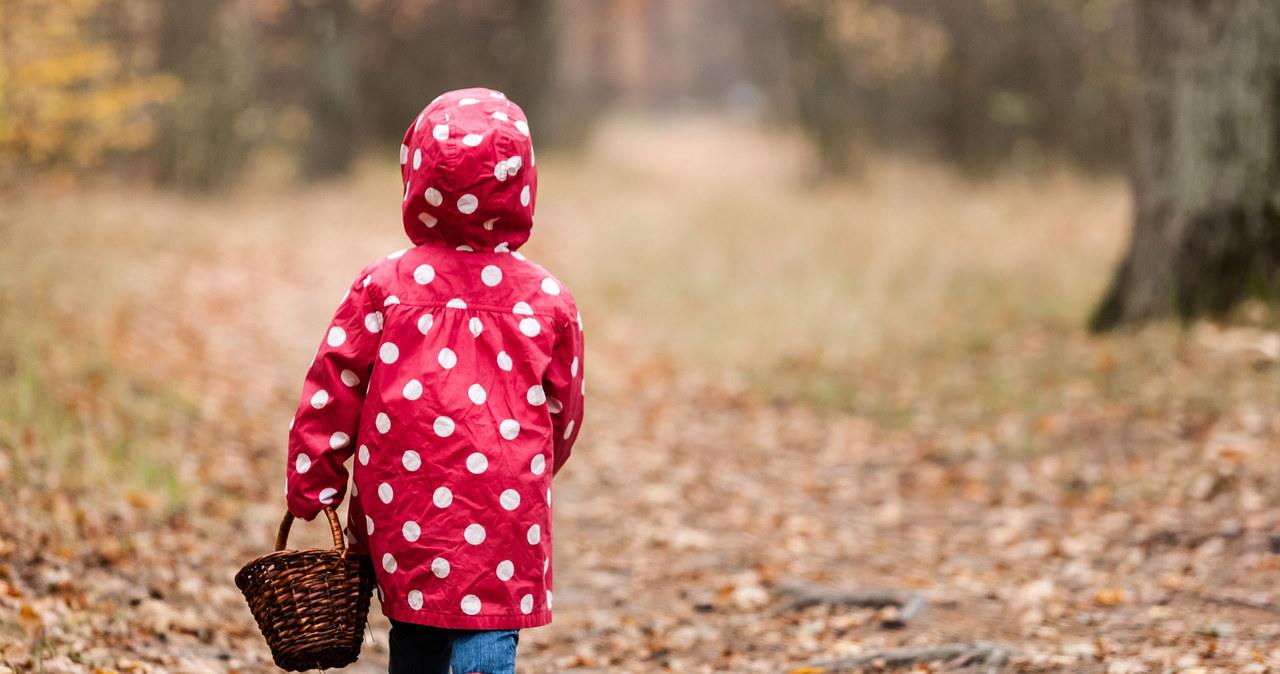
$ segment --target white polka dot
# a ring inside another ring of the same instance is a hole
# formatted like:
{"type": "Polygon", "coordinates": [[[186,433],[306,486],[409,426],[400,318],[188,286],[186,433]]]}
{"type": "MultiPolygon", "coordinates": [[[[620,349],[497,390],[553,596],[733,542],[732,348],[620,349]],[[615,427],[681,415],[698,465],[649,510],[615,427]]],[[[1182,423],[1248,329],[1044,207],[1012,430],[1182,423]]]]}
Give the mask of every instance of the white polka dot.
{"type": "Polygon", "coordinates": [[[329,330],[327,337],[327,342],[330,347],[337,347],[342,345],[346,340],[346,333],[341,327],[335,326],[329,330]]]}
{"type": "Polygon", "coordinates": [[[579,363],[579,359],[575,356],[572,361],[570,369],[571,371],[571,375],[576,377],[578,373],[579,363]]]}
{"type": "Polygon", "coordinates": [[[370,454],[369,450],[367,446],[362,444],[359,448],[358,453],[358,459],[362,465],[368,465],[370,454]]]}
{"type": "Polygon", "coordinates": [[[432,215],[424,212],[419,214],[418,218],[427,228],[434,228],[438,223],[438,219],[432,215]]]}
{"type": "Polygon", "coordinates": [[[529,134],[529,127],[527,123],[523,120],[517,120],[514,124],[516,127],[523,135],[528,136],[529,134]]]}
{"type": "Polygon", "coordinates": [[[414,280],[419,284],[424,285],[430,283],[435,277],[435,273],[433,267],[428,264],[422,264],[415,269],[413,273],[414,280]]]}
{"type": "Polygon", "coordinates": [[[503,242],[494,247],[494,253],[505,253],[509,252],[509,245],[507,242],[503,242]]]}
{"type": "Polygon", "coordinates": [[[500,433],[502,437],[508,440],[516,439],[520,431],[520,424],[515,419],[507,419],[500,423],[500,433]]]}
{"type": "Polygon", "coordinates": [[[423,596],[421,592],[417,590],[411,590],[407,596],[407,600],[410,607],[415,610],[420,610],[423,605],[423,596]]]}
{"type": "Polygon", "coordinates": [[[385,413],[379,413],[376,417],[375,422],[375,426],[380,433],[388,433],[391,427],[391,422],[388,415],[385,413]]]}
{"type": "Polygon", "coordinates": [[[500,161],[495,165],[494,172],[495,178],[500,181],[505,181],[507,177],[507,173],[508,167],[506,161],[500,161]]]}
{"type": "Polygon", "coordinates": [[[442,579],[448,576],[450,572],[450,565],[448,561],[442,558],[435,558],[431,564],[431,569],[434,575],[442,579]]]}
{"type": "Polygon", "coordinates": [[[498,285],[501,281],[503,277],[503,273],[499,267],[492,265],[488,265],[481,270],[481,281],[487,286],[492,287],[498,285]]]}
{"type": "Polygon", "coordinates": [[[399,298],[395,295],[391,295],[386,298],[384,302],[384,307],[399,304],[400,302],[399,298]]]}
{"type": "Polygon", "coordinates": [[[344,369],[340,375],[341,380],[346,386],[351,387],[357,386],[360,382],[359,376],[349,369],[344,369]]]}
{"type": "Polygon", "coordinates": [[[544,404],[546,401],[546,397],[544,389],[541,385],[533,385],[528,391],[526,396],[527,400],[530,405],[538,406],[544,404]]]}
{"type": "Polygon", "coordinates": [[[404,398],[411,401],[417,400],[423,395],[423,386],[420,381],[413,379],[406,383],[402,392],[404,398]]]}
{"type": "MultiPolygon", "coordinates": [[[[552,489],[548,488],[546,493],[546,497],[547,505],[551,507],[551,490],[552,489]]],[[[544,564],[544,573],[545,571],[545,562],[544,564]]]]}
{"type": "Polygon", "coordinates": [[[509,117],[506,113],[499,111],[492,113],[492,117],[501,121],[509,121],[509,117]]]}
{"type": "Polygon", "coordinates": [[[432,206],[440,206],[443,202],[443,195],[439,190],[433,187],[429,187],[424,191],[424,196],[427,202],[432,206]]]}
{"type": "Polygon", "coordinates": [[[461,610],[468,615],[475,615],[479,613],[481,609],[481,602],[476,595],[466,595],[461,602],[461,610]]]}
{"type": "MultiPolygon", "coordinates": [[[[485,230],[492,231],[497,220],[501,218],[493,218],[484,222],[483,226],[485,230]]],[[[499,250],[499,248],[503,247],[507,244],[499,244],[499,245],[494,248],[495,252],[506,252],[503,250],[499,250]]]]}
{"type": "Polygon", "coordinates": [[[459,106],[473,105],[479,102],[476,98],[464,98],[459,101],[459,106]]]}
{"type": "Polygon", "coordinates": [[[508,158],[507,163],[507,178],[514,177],[522,166],[522,159],[519,155],[508,158]]]}
{"type": "Polygon", "coordinates": [[[478,199],[475,195],[469,194],[465,194],[458,199],[457,206],[458,210],[464,214],[471,214],[477,210],[479,203],[478,199]]]}
{"type": "Polygon", "coordinates": [[[469,329],[473,336],[474,337],[478,337],[481,333],[483,329],[482,323],[478,317],[472,317],[469,322],[469,329]]]}
{"type": "Polygon", "coordinates": [[[510,356],[504,351],[500,351],[497,357],[497,363],[500,368],[505,371],[511,371],[513,366],[513,362],[510,356]]]}
{"type": "Polygon", "coordinates": [[[429,313],[420,317],[417,323],[417,326],[420,332],[424,335],[428,333],[433,324],[433,315],[429,313]]]}
{"type": "Polygon", "coordinates": [[[364,321],[365,326],[368,331],[376,333],[382,330],[384,322],[383,313],[375,311],[366,315],[364,321]]]}
{"type": "Polygon", "coordinates": [[[549,590],[546,591],[547,608],[550,609],[552,608],[552,592],[549,590]]]}
{"type": "Polygon", "coordinates": [[[296,415],[295,417],[291,419],[289,424],[288,426],[288,430],[292,431],[295,425],[296,421],[296,415]]]}
{"type": "Polygon", "coordinates": [[[352,496],[359,496],[359,489],[358,484],[353,483],[352,486],[352,496]]]}
{"type": "Polygon", "coordinates": [[[541,327],[539,322],[533,318],[525,318],[520,321],[519,327],[522,333],[530,337],[537,336],[540,332],[541,327]]]}
{"type": "Polygon", "coordinates": [[[421,149],[415,149],[413,155],[413,169],[416,170],[420,168],[422,160],[422,156],[421,149]]]}
{"type": "Polygon", "coordinates": [[[366,515],[366,522],[367,534],[372,535],[374,532],[375,527],[374,522],[372,518],[366,515]]]}
{"type": "Polygon", "coordinates": [[[363,287],[367,287],[370,284],[371,280],[371,275],[368,275],[363,279],[362,284],[363,287]]]}
{"type": "Polygon", "coordinates": [[[446,347],[441,349],[437,359],[440,365],[445,369],[452,369],[457,363],[457,356],[452,350],[446,347]]]}
{"type": "Polygon", "coordinates": [[[526,207],[529,206],[531,195],[530,188],[527,184],[521,191],[520,196],[521,205],[526,207]]]}
{"type": "Polygon", "coordinates": [[[393,489],[389,483],[383,482],[378,486],[378,495],[380,500],[385,504],[389,504],[393,497],[393,489]]]}
{"type": "Polygon", "coordinates": [[[541,283],[541,289],[543,292],[554,296],[560,294],[560,286],[556,281],[550,278],[545,278],[541,283]]]}
{"type": "Polygon", "coordinates": [[[469,543],[473,545],[478,545],[485,540],[486,534],[484,527],[477,523],[473,523],[464,529],[464,539],[469,543]]]}
{"type": "Polygon", "coordinates": [[[388,255],[387,254],[387,259],[397,259],[403,256],[407,252],[408,248],[402,248],[388,255]]]}
{"type": "Polygon", "coordinates": [[[413,471],[418,471],[422,463],[420,455],[416,450],[407,450],[402,456],[402,463],[406,470],[413,471]]]}
{"type": "Polygon", "coordinates": [[[475,249],[469,245],[464,244],[459,246],[455,249],[462,252],[475,252],[475,249]]]}
{"type": "Polygon", "coordinates": [[[405,523],[402,528],[402,533],[405,539],[410,542],[414,542],[418,540],[421,534],[420,526],[414,521],[410,520],[405,523]]]}
{"type": "Polygon", "coordinates": [[[453,434],[455,427],[453,420],[448,417],[440,416],[433,422],[433,429],[438,437],[447,437],[453,434]]]}
{"type": "Polygon", "coordinates": [[[504,560],[498,564],[495,571],[498,578],[503,581],[508,581],[514,576],[514,564],[509,560],[504,560]]]}
{"type": "Polygon", "coordinates": [[[448,507],[451,503],[453,498],[451,490],[445,487],[438,487],[433,494],[433,502],[437,507],[444,508],[448,507]]]}
{"type": "Polygon", "coordinates": [[[553,396],[547,396],[547,404],[550,414],[559,414],[563,408],[562,402],[557,398],[553,396]]]}
{"type": "Polygon", "coordinates": [[[385,553],[382,559],[382,564],[385,570],[389,573],[394,573],[398,566],[394,556],[390,553],[385,553]]]}
{"type": "Polygon", "coordinates": [[[529,594],[524,595],[520,601],[520,609],[525,615],[530,614],[533,608],[533,596],[529,594]]]}
{"type": "Polygon", "coordinates": [[[478,451],[469,455],[466,460],[467,469],[474,474],[480,474],[486,471],[488,465],[488,461],[486,456],[478,451]]]}
{"type": "Polygon", "coordinates": [[[540,525],[534,524],[528,529],[527,538],[529,545],[535,545],[539,543],[541,538],[541,530],[540,525]]]}
{"type": "Polygon", "coordinates": [[[474,147],[480,144],[483,140],[483,136],[478,134],[467,134],[463,139],[463,144],[464,144],[470,147],[474,147]]]}
{"type": "Polygon", "coordinates": [[[327,404],[330,398],[328,392],[322,389],[316,392],[312,397],[310,401],[311,406],[316,409],[321,409],[327,404]]]}
{"type": "Polygon", "coordinates": [[[546,462],[545,458],[541,453],[533,457],[530,467],[532,473],[536,475],[540,475],[544,473],[546,466],[546,462]]]}
{"type": "Polygon", "coordinates": [[[466,305],[465,301],[459,298],[455,298],[448,301],[446,306],[450,308],[461,309],[466,309],[466,305]]]}
{"type": "Polygon", "coordinates": [[[511,251],[511,255],[515,258],[519,260],[523,261],[527,259],[524,255],[517,251],[511,251]]]}
{"type": "Polygon", "coordinates": [[[298,473],[305,473],[309,471],[312,463],[310,457],[305,454],[299,454],[296,459],[295,464],[295,468],[298,473]]]}
{"type": "Polygon", "coordinates": [[[433,137],[438,140],[447,140],[449,135],[449,126],[446,124],[440,124],[433,127],[433,137]]]}
{"type": "Polygon", "coordinates": [[[494,91],[490,90],[489,93],[490,97],[500,99],[504,99],[507,97],[502,92],[494,91]]]}
{"type": "Polygon", "coordinates": [[[533,315],[533,311],[531,307],[528,303],[522,301],[514,305],[512,310],[514,314],[531,316],[533,315]]]}
{"type": "Polygon", "coordinates": [[[350,438],[345,432],[334,432],[330,438],[330,445],[332,449],[340,449],[347,446],[350,442],[350,438]]]}
{"type": "Polygon", "coordinates": [[[487,394],[482,386],[477,383],[468,388],[468,395],[473,403],[479,405],[484,403],[487,398],[487,394]]]}
{"type": "Polygon", "coordinates": [[[406,144],[401,144],[400,149],[399,160],[401,165],[406,164],[408,159],[408,153],[409,149],[406,144]]]}
{"type": "Polygon", "coordinates": [[[567,440],[572,434],[574,427],[574,420],[570,420],[566,427],[565,432],[564,430],[563,438],[567,440]]]}
{"type": "Polygon", "coordinates": [[[325,488],[319,493],[318,498],[319,502],[323,505],[331,505],[334,501],[337,494],[337,490],[333,488],[325,488]]]}
{"type": "Polygon", "coordinates": [[[516,509],[519,505],[521,500],[518,492],[512,489],[507,489],[500,496],[500,505],[506,510],[511,511],[516,509]]]}

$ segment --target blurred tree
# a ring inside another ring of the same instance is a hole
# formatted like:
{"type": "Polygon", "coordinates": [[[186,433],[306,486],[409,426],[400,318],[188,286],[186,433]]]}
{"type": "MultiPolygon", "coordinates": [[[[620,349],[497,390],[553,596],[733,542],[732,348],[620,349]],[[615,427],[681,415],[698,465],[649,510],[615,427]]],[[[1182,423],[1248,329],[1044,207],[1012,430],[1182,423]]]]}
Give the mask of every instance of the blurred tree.
{"type": "Polygon", "coordinates": [[[157,104],[172,99],[177,91],[177,80],[167,75],[147,74],[126,59],[118,44],[123,40],[127,19],[118,0],[0,0],[0,183],[10,183],[33,172],[80,171],[97,168],[111,156],[144,148],[154,139],[153,112],[157,104]]]}
{"type": "Polygon", "coordinates": [[[181,82],[181,94],[163,111],[159,135],[151,150],[158,184],[189,189],[210,190],[230,185],[238,179],[250,158],[254,139],[245,133],[244,120],[256,93],[252,22],[228,0],[202,0],[198,2],[178,2],[171,0],[156,0],[159,13],[156,32],[156,59],[159,68],[178,77],[181,82]]]}
{"type": "Polygon", "coordinates": [[[1131,245],[1090,324],[1098,331],[1165,316],[1221,315],[1251,295],[1274,302],[1280,294],[1280,27],[1280,3],[1273,0],[1137,0],[1138,89],[1133,167],[1136,210],[1131,245]]]}
{"type": "Polygon", "coordinates": [[[1128,0],[985,0],[981,2],[937,2],[933,0],[777,0],[787,23],[796,118],[813,140],[826,173],[848,172],[857,146],[937,155],[978,173],[1009,164],[1024,170],[1045,165],[1048,158],[1061,158],[1093,170],[1122,164],[1128,125],[1123,93],[1130,84],[1127,40],[1128,0]]]}

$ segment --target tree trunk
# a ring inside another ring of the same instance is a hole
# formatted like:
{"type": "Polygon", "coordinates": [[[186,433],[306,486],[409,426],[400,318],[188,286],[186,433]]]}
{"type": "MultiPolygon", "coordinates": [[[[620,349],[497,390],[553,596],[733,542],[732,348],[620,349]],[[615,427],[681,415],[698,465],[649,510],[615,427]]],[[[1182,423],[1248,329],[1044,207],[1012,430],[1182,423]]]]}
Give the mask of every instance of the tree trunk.
{"type": "Polygon", "coordinates": [[[847,70],[841,47],[830,26],[832,7],[830,2],[784,4],[782,14],[785,24],[796,93],[797,115],[801,126],[814,142],[823,174],[834,176],[848,176],[858,172],[854,157],[856,117],[852,78],[847,70]]]}
{"type": "Polygon", "coordinates": [[[1137,35],[1137,102],[1134,119],[1134,152],[1132,172],[1136,214],[1131,244],[1107,294],[1089,325],[1095,332],[1175,314],[1185,320],[1204,315],[1222,315],[1249,296],[1274,301],[1280,293],[1280,215],[1276,200],[1280,192],[1280,3],[1275,0],[1138,0],[1135,4],[1137,35]]]}

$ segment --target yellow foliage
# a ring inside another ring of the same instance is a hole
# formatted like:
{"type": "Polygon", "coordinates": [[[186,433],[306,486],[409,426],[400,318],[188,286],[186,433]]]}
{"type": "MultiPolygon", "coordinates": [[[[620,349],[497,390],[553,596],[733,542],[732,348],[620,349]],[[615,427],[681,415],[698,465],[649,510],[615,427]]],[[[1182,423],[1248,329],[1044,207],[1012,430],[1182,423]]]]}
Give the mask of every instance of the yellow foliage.
{"type": "Polygon", "coordinates": [[[10,0],[0,4],[0,167],[31,171],[58,169],[82,170],[99,165],[110,153],[139,149],[149,144],[153,136],[151,109],[177,96],[180,82],[166,74],[143,75],[122,60],[117,46],[98,36],[102,31],[93,29],[119,4],[118,0],[10,0]]]}

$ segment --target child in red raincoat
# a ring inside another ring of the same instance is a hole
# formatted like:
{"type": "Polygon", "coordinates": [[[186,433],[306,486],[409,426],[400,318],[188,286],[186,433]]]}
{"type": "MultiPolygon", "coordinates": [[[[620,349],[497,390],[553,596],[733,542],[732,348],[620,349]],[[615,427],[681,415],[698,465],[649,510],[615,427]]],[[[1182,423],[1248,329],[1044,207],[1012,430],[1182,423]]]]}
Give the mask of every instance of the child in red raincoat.
{"type": "Polygon", "coordinates": [[[533,225],[537,180],[528,124],[522,110],[498,91],[468,89],[446,93],[428,105],[407,132],[399,153],[404,184],[403,225],[413,246],[372,263],[359,274],[341,303],[306,377],[302,399],[290,431],[287,489],[289,511],[305,520],[343,499],[349,477],[343,463],[355,454],[348,531],[352,549],[373,555],[383,612],[391,619],[391,672],[513,672],[518,629],[549,623],[552,603],[551,479],[567,459],[581,424],[584,388],[582,323],[571,295],[553,276],[518,252],[533,225]]]}

